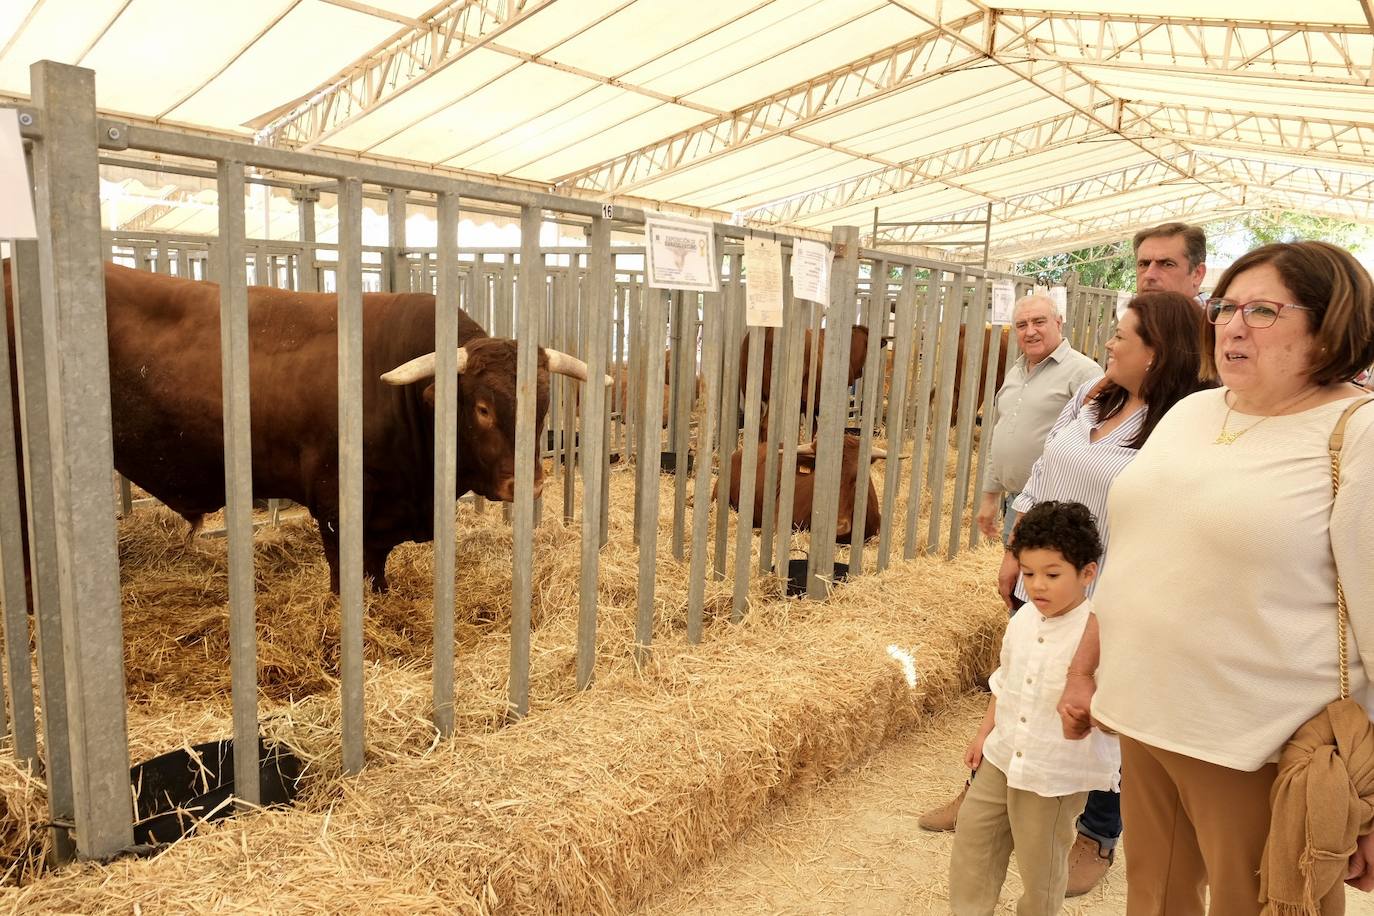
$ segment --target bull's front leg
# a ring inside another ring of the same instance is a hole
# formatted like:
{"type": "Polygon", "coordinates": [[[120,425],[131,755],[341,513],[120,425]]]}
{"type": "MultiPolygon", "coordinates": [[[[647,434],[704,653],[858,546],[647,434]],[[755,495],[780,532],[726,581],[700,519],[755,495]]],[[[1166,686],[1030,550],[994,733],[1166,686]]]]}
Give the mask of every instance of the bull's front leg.
{"type": "MultiPolygon", "coordinates": [[[[330,573],[330,589],[333,594],[339,594],[341,578],[339,532],[337,519],[319,518],[317,522],[326,559],[330,573]]],[[[388,586],[385,571],[386,563],[392,548],[390,545],[377,545],[369,543],[365,539],[363,547],[363,574],[365,579],[370,581],[371,590],[378,592],[387,592],[388,586]]]]}

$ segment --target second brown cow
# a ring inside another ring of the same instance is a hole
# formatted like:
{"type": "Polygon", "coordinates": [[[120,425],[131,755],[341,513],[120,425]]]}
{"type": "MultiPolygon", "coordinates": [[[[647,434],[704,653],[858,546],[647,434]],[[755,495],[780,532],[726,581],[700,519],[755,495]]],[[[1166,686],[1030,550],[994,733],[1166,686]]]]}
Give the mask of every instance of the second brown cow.
{"type": "MultiPolygon", "coordinates": [[[[793,487],[792,530],[811,530],[814,501],[816,445],[814,440],[797,448],[797,464],[793,487]]],[[[858,474],[859,437],[846,434],[842,463],[839,508],[835,541],[848,543],[851,535],[855,492],[858,474]]],[[[881,516],[873,479],[868,475],[864,535],[865,541],[876,537],[880,532],[881,516]]],[[[760,529],[763,511],[767,445],[759,445],[753,515],[753,528],[760,529]]],[[[729,497],[729,507],[738,511],[740,502],[740,485],[743,448],[735,450],[731,458],[732,475],[729,497]]],[[[886,452],[873,446],[870,462],[887,458],[886,452]]]]}

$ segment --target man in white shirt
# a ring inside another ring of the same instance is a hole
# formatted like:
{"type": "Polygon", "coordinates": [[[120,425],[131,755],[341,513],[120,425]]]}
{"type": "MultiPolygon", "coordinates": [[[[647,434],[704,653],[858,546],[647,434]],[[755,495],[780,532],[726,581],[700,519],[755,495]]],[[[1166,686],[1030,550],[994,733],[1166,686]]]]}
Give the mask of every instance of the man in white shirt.
{"type": "Polygon", "coordinates": [[[1021,354],[1009,369],[994,402],[992,443],[984,488],[976,520],[983,534],[990,538],[997,536],[996,517],[999,510],[1003,513],[1002,541],[1008,541],[1013,514],[1009,507],[1025,485],[1034,462],[1041,456],[1047,435],[1066,403],[1083,384],[1102,375],[1102,371],[1095,361],[1073,349],[1063,335],[1063,321],[1052,298],[1038,294],[1024,297],[1014,305],[1013,324],[1021,354]]]}

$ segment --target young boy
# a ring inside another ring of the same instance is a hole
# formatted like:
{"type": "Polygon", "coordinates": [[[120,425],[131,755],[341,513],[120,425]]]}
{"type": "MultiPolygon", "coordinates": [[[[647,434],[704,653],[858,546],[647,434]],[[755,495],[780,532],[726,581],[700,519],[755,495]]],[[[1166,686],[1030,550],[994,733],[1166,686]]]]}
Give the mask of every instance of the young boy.
{"type": "Polygon", "coordinates": [[[1092,608],[1084,592],[1095,576],[1102,546],[1094,520],[1085,506],[1075,502],[1043,502],[1024,514],[1009,546],[1018,561],[1031,600],[1010,619],[1001,649],[1000,666],[988,681],[993,696],[979,732],[966,751],[965,764],[977,771],[959,814],[951,862],[951,908],[956,915],[993,914],[1014,847],[1024,890],[1017,907],[1018,916],[1058,913],[1063,904],[1067,878],[1067,857],[1075,836],[1075,824],[1090,790],[1116,789],[1120,760],[1116,738],[1095,730],[1086,741],[1064,739],[1056,706],[1065,685],[1066,673],[1092,608]]]}

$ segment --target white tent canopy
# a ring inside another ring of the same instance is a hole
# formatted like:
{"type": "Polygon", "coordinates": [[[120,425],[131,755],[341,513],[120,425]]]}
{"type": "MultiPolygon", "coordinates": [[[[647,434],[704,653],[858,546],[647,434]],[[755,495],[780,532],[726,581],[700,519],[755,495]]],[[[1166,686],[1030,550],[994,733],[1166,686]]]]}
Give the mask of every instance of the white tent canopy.
{"type": "MultiPolygon", "coordinates": [[[[752,225],[820,230],[844,224],[927,222],[992,221],[991,256],[1009,260],[1121,238],[1142,224],[1289,208],[1374,224],[1374,0],[1311,0],[1300,8],[1274,0],[1223,3],[1208,19],[1180,0],[1143,4],[1111,0],[1041,1],[1041,9],[1010,9],[959,0],[466,0],[433,5],[425,0],[252,0],[191,6],[169,0],[12,0],[0,7],[0,95],[27,97],[29,63],[45,57],[96,69],[99,106],[113,116],[255,138],[260,142],[475,173],[579,196],[699,212],[752,225]]],[[[956,257],[981,253],[982,226],[918,225],[883,229],[883,240],[939,245],[956,257]]],[[[142,190],[202,206],[193,188],[142,190]]]]}

